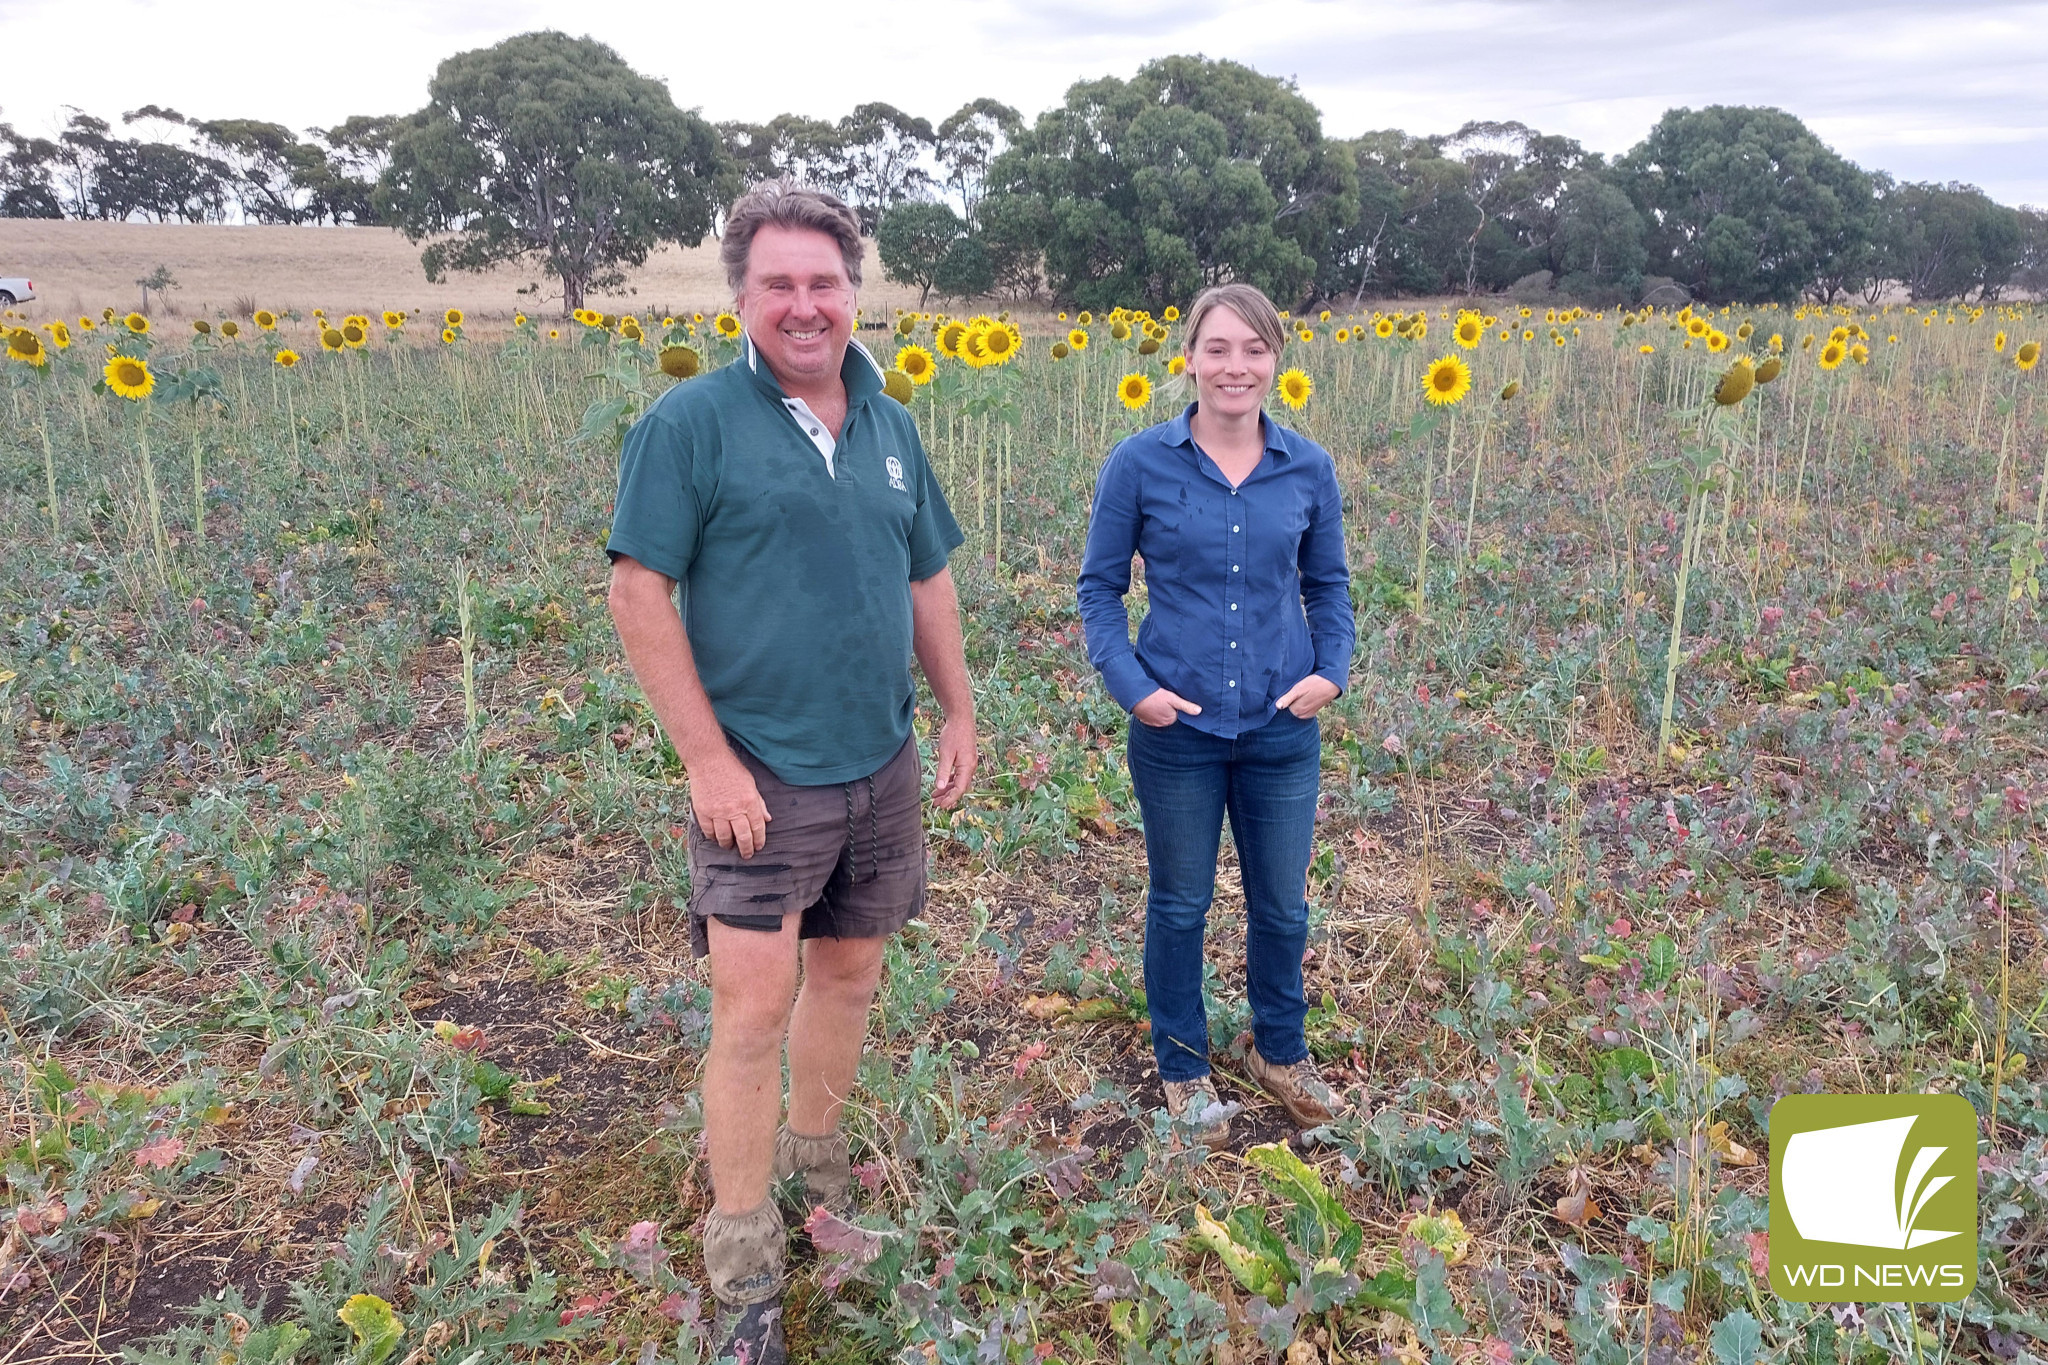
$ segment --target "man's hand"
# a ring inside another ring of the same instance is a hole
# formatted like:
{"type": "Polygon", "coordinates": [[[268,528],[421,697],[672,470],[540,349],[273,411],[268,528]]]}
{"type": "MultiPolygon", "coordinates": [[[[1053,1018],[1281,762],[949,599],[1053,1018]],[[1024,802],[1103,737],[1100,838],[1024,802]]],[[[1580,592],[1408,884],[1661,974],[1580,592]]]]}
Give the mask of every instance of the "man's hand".
{"type": "Polygon", "coordinates": [[[1201,713],[1200,706],[1165,688],[1159,688],[1136,704],[1131,714],[1141,722],[1155,728],[1163,728],[1177,723],[1180,714],[1197,715],[1201,713]]]}
{"type": "Polygon", "coordinates": [[[948,720],[941,729],[936,756],[933,804],[942,809],[950,809],[959,803],[968,790],[978,762],[978,739],[972,716],[957,720],[948,720]]]}
{"type": "Polygon", "coordinates": [[[742,858],[748,858],[765,846],[766,823],[771,819],[752,776],[729,750],[722,758],[713,757],[689,773],[691,803],[698,826],[723,848],[736,848],[742,858]]]}
{"type": "Polygon", "coordinates": [[[1318,711],[1339,695],[1339,688],[1327,679],[1317,675],[1310,675],[1299,682],[1280,697],[1275,704],[1275,709],[1286,708],[1299,718],[1306,719],[1314,717],[1318,711]]]}

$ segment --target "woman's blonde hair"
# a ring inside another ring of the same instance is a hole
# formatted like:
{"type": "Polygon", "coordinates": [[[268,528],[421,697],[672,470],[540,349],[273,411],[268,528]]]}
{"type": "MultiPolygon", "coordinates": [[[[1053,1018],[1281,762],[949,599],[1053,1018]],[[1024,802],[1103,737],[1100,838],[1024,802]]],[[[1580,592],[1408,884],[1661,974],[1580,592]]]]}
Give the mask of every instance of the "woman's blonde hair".
{"type": "Polygon", "coordinates": [[[1191,354],[1198,341],[1202,325],[1211,311],[1218,307],[1227,308],[1252,329],[1277,357],[1285,347],[1287,330],[1274,303],[1257,287],[1243,283],[1228,283],[1207,288],[1194,300],[1186,315],[1183,350],[1191,354]]]}

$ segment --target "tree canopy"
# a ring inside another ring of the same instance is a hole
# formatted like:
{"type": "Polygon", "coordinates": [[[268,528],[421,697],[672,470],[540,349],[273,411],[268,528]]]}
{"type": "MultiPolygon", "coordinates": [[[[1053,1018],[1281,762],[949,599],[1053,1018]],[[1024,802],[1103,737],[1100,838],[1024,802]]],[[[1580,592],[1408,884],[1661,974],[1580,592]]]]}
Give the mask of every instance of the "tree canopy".
{"type": "Polygon", "coordinates": [[[443,233],[421,256],[430,280],[452,270],[481,271],[502,263],[532,261],[561,283],[565,312],[582,307],[586,291],[621,285],[624,266],[640,264],[661,243],[697,244],[710,228],[714,209],[737,189],[737,176],[714,128],[696,114],[678,109],[662,83],[636,73],[608,47],[590,39],[541,31],[444,60],[429,86],[429,104],[406,120],[389,145],[390,163],[374,191],[375,208],[416,242],[443,233]]]}

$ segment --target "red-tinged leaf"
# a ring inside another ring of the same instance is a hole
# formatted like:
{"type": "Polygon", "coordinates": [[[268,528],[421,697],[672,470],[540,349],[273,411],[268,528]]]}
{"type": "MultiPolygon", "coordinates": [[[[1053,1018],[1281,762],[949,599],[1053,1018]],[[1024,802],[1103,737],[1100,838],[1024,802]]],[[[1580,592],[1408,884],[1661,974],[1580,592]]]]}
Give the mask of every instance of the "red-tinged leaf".
{"type": "Polygon", "coordinates": [[[883,1235],[845,1221],[820,1205],[815,1207],[804,1226],[815,1248],[826,1258],[825,1272],[820,1285],[828,1292],[834,1291],[880,1255],[883,1245],[883,1235]]]}
{"type": "Polygon", "coordinates": [[[663,1317],[674,1323],[680,1324],[701,1322],[701,1292],[693,1291],[686,1295],[679,1291],[671,1292],[660,1304],[658,1310],[663,1317]]]}
{"type": "Polygon", "coordinates": [[[852,1173],[867,1193],[876,1194],[880,1192],[886,1170],[879,1161],[856,1163],[852,1168],[852,1173]]]}
{"type": "Polygon", "coordinates": [[[1043,1058],[1047,1052],[1047,1045],[1041,1041],[1030,1045],[1021,1052],[1013,1064],[1013,1075],[1020,1079],[1025,1075],[1032,1063],[1043,1058]]]}
{"type": "Polygon", "coordinates": [[[181,1138],[170,1135],[164,1135],[152,1139],[138,1147],[133,1155],[137,1167],[156,1169],[168,1169],[177,1163],[184,1151],[184,1144],[181,1138]]]}
{"type": "Polygon", "coordinates": [[[451,1042],[458,1050],[480,1053],[485,1049],[487,1042],[485,1031],[479,1026],[472,1025],[459,1028],[453,1035],[451,1042]]]}
{"type": "Polygon", "coordinates": [[[614,1250],[615,1260],[642,1283],[652,1283],[656,1277],[657,1268],[668,1256],[659,1243],[659,1224],[652,1221],[635,1222],[614,1250]]]}
{"type": "Polygon", "coordinates": [[[1768,1282],[1770,1269],[1768,1233],[1763,1232],[1751,1232],[1744,1235],[1752,1274],[1759,1280],[1768,1282]]]}

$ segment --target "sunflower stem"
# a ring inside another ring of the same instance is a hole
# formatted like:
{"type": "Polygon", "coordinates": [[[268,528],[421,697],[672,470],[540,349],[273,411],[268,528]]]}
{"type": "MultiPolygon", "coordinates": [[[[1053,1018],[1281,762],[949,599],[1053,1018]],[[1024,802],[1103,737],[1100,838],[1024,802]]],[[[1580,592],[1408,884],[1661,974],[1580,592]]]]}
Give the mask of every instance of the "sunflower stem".
{"type": "Polygon", "coordinates": [[[61,543],[61,525],[57,491],[53,452],[46,421],[40,421],[38,427],[44,458],[47,504],[51,528],[53,548],[61,543]]]}
{"type": "Polygon", "coordinates": [[[1710,480],[1694,478],[1692,485],[1676,581],[1672,624],[1667,651],[1664,693],[1660,716],[1657,766],[1660,771],[1667,758],[1672,736],[1676,686],[1681,660],[1681,648],[1688,589],[1698,540],[1704,525],[1703,507],[1710,480]]]}

